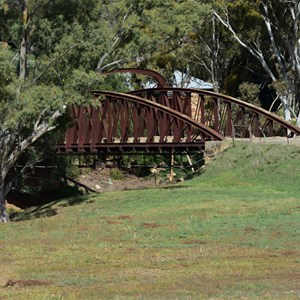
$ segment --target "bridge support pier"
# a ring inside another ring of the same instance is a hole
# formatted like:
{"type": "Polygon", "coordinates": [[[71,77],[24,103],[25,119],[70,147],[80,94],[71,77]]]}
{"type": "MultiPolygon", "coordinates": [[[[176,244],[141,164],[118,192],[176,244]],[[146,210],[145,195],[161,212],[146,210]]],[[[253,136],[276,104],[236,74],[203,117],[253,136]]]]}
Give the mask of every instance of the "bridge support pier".
{"type": "Polygon", "coordinates": [[[170,161],[170,174],[169,181],[172,182],[176,174],[175,175],[174,168],[174,152],[175,151],[171,150],[170,161]]]}

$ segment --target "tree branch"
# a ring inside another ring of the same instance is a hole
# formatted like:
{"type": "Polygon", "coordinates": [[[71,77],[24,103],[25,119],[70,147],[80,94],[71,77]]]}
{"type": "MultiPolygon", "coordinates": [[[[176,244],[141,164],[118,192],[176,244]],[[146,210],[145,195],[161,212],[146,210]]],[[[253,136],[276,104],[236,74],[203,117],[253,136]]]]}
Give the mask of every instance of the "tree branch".
{"type": "Polygon", "coordinates": [[[263,18],[265,23],[270,40],[273,51],[281,71],[281,76],[282,74],[283,79],[287,81],[288,79],[286,68],[286,65],[285,61],[276,44],[273,33],[271,23],[269,17],[268,6],[267,4],[263,2],[262,4],[264,11],[265,14],[262,15],[263,18]]]}
{"type": "MultiPolygon", "coordinates": [[[[226,22],[219,14],[214,11],[213,12],[213,13],[218,19],[232,34],[234,38],[239,44],[250,52],[254,57],[258,59],[263,68],[271,78],[274,83],[276,81],[276,77],[275,76],[266,62],[264,58],[263,54],[259,49],[255,49],[248,45],[243,41],[239,37],[235,31],[230,24],[228,20],[226,22]]],[[[228,15],[227,18],[228,19],[228,15]]]]}
{"type": "MultiPolygon", "coordinates": [[[[60,55],[56,58],[50,62],[48,63],[47,67],[49,67],[55,63],[63,57],[69,52],[73,49],[77,47],[81,44],[84,43],[85,40],[82,41],[77,43],[65,49],[61,55],[60,55]]],[[[33,86],[38,80],[39,79],[47,72],[47,69],[43,71],[34,79],[32,81],[29,85],[29,88],[33,86]]]]}
{"type": "Polygon", "coordinates": [[[57,125],[51,125],[55,120],[63,114],[63,112],[59,110],[55,110],[49,118],[47,122],[44,122],[40,124],[36,123],[35,124],[32,133],[28,136],[15,147],[8,157],[5,163],[5,166],[3,166],[3,170],[0,171],[2,172],[8,172],[10,168],[14,165],[20,156],[26,149],[43,135],[48,132],[56,128],[57,125]]]}
{"type": "Polygon", "coordinates": [[[300,1],[293,1],[294,5],[294,8],[291,8],[290,11],[292,16],[293,22],[293,38],[294,36],[293,44],[294,48],[292,54],[293,55],[295,64],[295,68],[298,74],[298,78],[300,79],[300,42],[299,31],[300,11],[300,1]]]}
{"type": "Polygon", "coordinates": [[[111,45],[109,47],[108,51],[105,52],[101,57],[98,62],[96,70],[98,72],[100,72],[106,68],[107,66],[102,67],[102,65],[104,61],[110,54],[114,52],[116,46],[119,42],[124,32],[122,26],[125,22],[132,12],[132,10],[133,4],[131,4],[128,9],[126,14],[124,16],[114,37],[113,38],[111,45]]]}

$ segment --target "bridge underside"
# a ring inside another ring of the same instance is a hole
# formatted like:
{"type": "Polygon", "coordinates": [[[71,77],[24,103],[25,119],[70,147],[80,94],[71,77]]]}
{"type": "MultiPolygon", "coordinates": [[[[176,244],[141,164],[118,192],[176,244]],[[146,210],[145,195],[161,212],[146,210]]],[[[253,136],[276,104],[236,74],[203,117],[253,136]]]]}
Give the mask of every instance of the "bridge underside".
{"type": "Polygon", "coordinates": [[[78,144],[74,144],[67,147],[65,144],[58,145],[57,148],[59,154],[88,155],[88,154],[95,155],[103,153],[108,154],[139,153],[177,153],[188,153],[198,151],[203,151],[205,148],[205,142],[198,142],[196,143],[115,143],[107,144],[103,143],[94,145],[92,148],[90,144],[83,145],[79,149],[78,144]]]}
{"type": "Polygon", "coordinates": [[[96,155],[98,154],[105,153],[118,154],[127,153],[127,154],[132,152],[137,153],[137,152],[144,153],[169,153],[171,152],[175,154],[178,153],[187,153],[197,151],[203,151],[205,147],[205,142],[199,143],[187,143],[189,144],[175,143],[164,144],[154,143],[130,143],[122,144],[124,143],[108,144],[102,144],[96,145],[91,149],[90,145],[84,145],[80,149],[77,144],[67,147],[64,145],[58,145],[58,154],[92,154],[96,155]]]}

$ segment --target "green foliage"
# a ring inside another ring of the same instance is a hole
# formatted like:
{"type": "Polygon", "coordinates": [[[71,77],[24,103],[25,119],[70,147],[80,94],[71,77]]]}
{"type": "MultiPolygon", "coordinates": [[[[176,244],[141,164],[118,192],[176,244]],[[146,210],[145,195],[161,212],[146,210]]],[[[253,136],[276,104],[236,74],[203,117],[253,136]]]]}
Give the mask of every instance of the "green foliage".
{"type": "Polygon", "coordinates": [[[77,178],[80,174],[80,170],[78,166],[76,165],[75,164],[76,158],[70,157],[58,157],[55,163],[56,164],[58,168],[57,170],[57,174],[58,178],[60,178],[64,176],[67,176],[73,178],[77,178]]]}
{"type": "MultiPolygon", "coordinates": [[[[107,47],[111,42],[118,29],[110,30],[109,25],[111,17],[103,8],[102,1],[53,1],[49,3],[42,0],[29,1],[28,9],[30,17],[27,36],[22,36],[26,33],[22,28],[21,17],[22,13],[21,8],[16,1],[5,1],[1,3],[0,10],[0,115],[1,119],[0,130],[0,143],[1,147],[0,162],[1,176],[0,180],[1,188],[8,171],[17,161],[23,165],[29,164],[42,160],[43,156],[53,157],[53,145],[62,139],[61,133],[65,130],[68,120],[67,116],[58,118],[59,114],[64,114],[70,104],[90,104],[93,100],[88,91],[94,89],[125,89],[125,85],[117,78],[101,77],[96,70],[99,60],[106,55],[107,47]],[[26,37],[27,61],[26,79],[22,80],[17,77],[20,72],[19,62],[20,58],[19,51],[22,37],[26,37]],[[56,127],[53,137],[49,133],[44,139],[42,135],[56,127]]],[[[71,166],[65,166],[67,173],[75,173],[71,166]]]]}
{"type": "Polygon", "coordinates": [[[125,178],[125,176],[123,172],[121,172],[123,171],[117,168],[114,168],[110,170],[110,175],[111,179],[116,180],[124,180],[125,178]]]}
{"type": "Polygon", "coordinates": [[[10,55],[9,51],[1,47],[1,44],[0,47],[0,118],[2,121],[0,125],[0,129],[4,126],[3,121],[7,120],[6,123],[11,123],[11,119],[6,117],[11,113],[15,113],[16,112],[12,112],[12,107],[11,109],[10,104],[15,96],[15,92],[13,89],[14,78],[13,74],[13,70],[12,66],[8,63],[8,60],[11,59],[11,55],[10,55]]]}
{"type": "Polygon", "coordinates": [[[259,85],[257,84],[247,82],[243,82],[245,83],[240,84],[239,89],[240,94],[240,98],[244,101],[257,105],[259,105],[258,96],[260,91],[259,90],[259,85]]]}

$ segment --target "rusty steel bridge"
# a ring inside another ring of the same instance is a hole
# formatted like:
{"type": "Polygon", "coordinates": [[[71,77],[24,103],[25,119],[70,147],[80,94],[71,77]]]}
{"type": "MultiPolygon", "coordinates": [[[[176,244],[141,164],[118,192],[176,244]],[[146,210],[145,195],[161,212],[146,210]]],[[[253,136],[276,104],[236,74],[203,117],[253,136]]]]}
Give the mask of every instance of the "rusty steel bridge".
{"type": "Polygon", "coordinates": [[[191,151],[200,151],[204,149],[206,140],[220,141],[227,137],[246,138],[253,137],[266,137],[295,135],[300,135],[300,129],[272,113],[259,107],[232,97],[206,90],[170,87],[165,79],[158,73],[150,70],[130,69],[117,69],[110,72],[124,72],[137,73],[152,76],[158,83],[156,88],[135,91],[127,93],[122,93],[106,91],[91,91],[98,105],[74,106],[70,107],[70,115],[73,121],[72,127],[68,128],[63,142],[57,145],[58,152],[68,154],[126,153],[135,151],[146,152],[171,152],[187,153],[191,151]]]}

